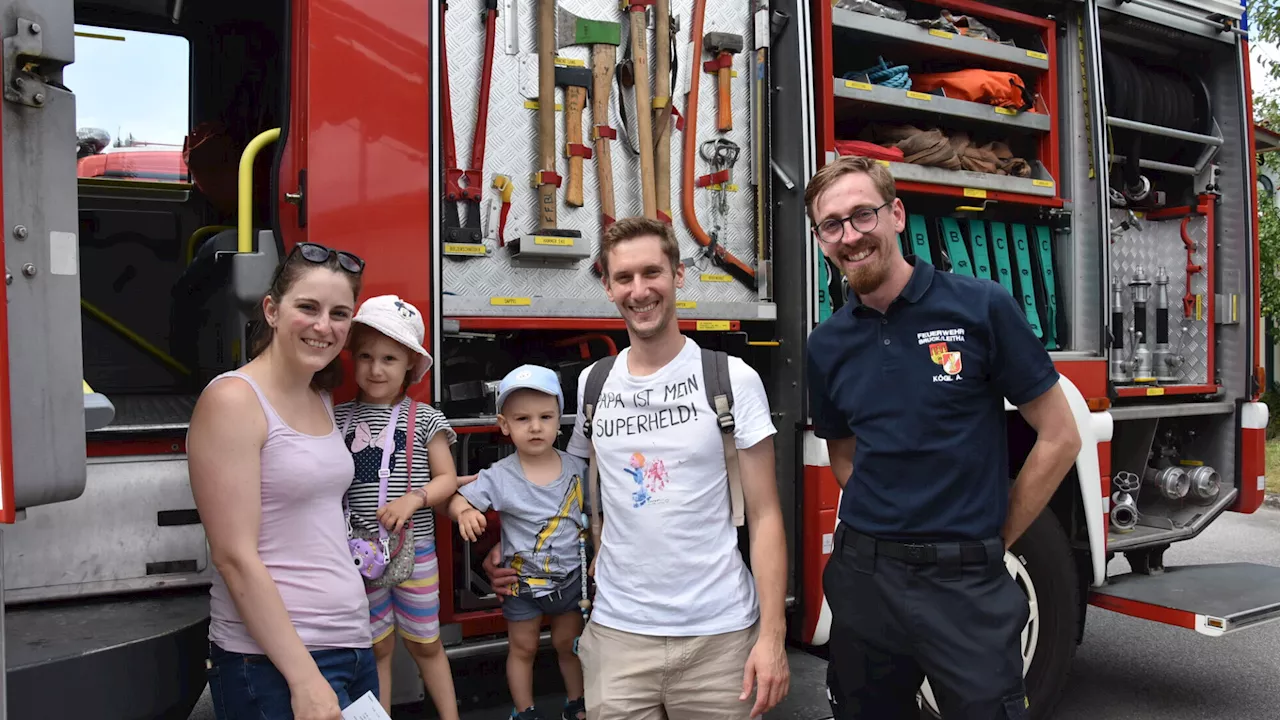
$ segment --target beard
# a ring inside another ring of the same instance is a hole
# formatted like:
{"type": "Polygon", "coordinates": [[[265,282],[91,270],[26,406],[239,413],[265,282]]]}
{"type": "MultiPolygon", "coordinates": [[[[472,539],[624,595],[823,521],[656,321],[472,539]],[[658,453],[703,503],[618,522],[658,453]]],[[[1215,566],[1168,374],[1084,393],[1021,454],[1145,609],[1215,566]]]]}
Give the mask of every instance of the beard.
{"type": "MultiPolygon", "coordinates": [[[[844,274],[849,284],[850,289],[859,295],[866,295],[875,291],[886,281],[890,272],[890,256],[884,243],[876,239],[873,243],[876,249],[870,262],[851,269],[845,268],[844,274]]],[[[857,254],[865,249],[865,245],[841,255],[841,259],[857,254]]]]}

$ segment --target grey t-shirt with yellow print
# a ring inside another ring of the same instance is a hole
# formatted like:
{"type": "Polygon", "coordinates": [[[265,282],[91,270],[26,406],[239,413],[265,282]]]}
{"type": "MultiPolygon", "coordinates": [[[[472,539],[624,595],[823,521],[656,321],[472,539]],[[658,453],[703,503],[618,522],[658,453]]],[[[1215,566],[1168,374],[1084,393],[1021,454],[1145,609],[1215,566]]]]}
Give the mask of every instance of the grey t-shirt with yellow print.
{"type": "Polygon", "coordinates": [[[526,478],[517,453],[513,453],[480,472],[474,481],[459,488],[459,493],[476,509],[482,512],[492,509],[501,513],[503,564],[518,570],[521,579],[536,596],[551,592],[579,567],[579,533],[583,528],[582,519],[587,465],[585,460],[556,449],[560,456],[562,467],[561,475],[551,485],[539,486],[526,478]]]}

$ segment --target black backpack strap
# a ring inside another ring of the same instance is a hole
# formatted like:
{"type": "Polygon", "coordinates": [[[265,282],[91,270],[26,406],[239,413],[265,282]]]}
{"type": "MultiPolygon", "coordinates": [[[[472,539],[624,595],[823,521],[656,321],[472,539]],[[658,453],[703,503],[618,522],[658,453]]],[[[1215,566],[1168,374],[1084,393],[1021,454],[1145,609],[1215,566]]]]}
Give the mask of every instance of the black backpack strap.
{"type": "Polygon", "coordinates": [[[594,557],[598,557],[601,539],[602,521],[597,461],[592,438],[592,429],[594,414],[603,386],[611,371],[617,356],[609,355],[595,362],[590,369],[584,389],[583,399],[579,410],[583,415],[583,433],[590,445],[588,471],[588,485],[590,513],[590,525],[593,542],[594,557]]]}
{"type": "Polygon", "coordinates": [[[742,489],[735,438],[735,422],[732,411],[733,405],[733,394],[727,353],[703,348],[702,353],[703,372],[708,402],[716,415],[721,434],[726,469],[728,477],[732,518],[735,527],[740,527],[745,523],[744,494],[742,489]]]}

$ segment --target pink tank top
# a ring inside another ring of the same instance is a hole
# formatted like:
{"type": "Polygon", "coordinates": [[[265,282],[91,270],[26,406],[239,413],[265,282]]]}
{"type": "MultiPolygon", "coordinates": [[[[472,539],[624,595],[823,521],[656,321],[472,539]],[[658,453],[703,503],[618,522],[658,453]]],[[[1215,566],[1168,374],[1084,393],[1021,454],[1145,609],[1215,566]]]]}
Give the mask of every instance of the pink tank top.
{"type": "MultiPolygon", "coordinates": [[[[334,423],[332,431],[323,437],[299,433],[283,422],[257,384],[244,373],[227,372],[213,379],[209,385],[231,376],[247,381],[257,395],[267,421],[267,439],[261,451],[261,516],[258,551],[281,596],[294,627],[307,649],[371,647],[371,632],[365,588],[348,550],[342,500],[354,476],[354,462],[334,423]]],[[[264,654],[242,621],[224,579],[214,567],[211,590],[209,639],[228,652],[264,654]]],[[[325,404],[333,423],[332,398],[324,394],[325,404]]]]}

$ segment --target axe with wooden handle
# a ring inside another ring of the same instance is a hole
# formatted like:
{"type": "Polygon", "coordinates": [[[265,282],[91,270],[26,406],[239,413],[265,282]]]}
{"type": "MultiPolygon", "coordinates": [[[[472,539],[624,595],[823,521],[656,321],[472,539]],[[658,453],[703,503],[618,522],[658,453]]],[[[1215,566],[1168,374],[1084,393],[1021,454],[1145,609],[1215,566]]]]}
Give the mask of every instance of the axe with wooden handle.
{"type": "Polygon", "coordinates": [[[592,72],[585,68],[556,66],[555,71],[556,85],[563,88],[565,96],[566,154],[569,158],[569,176],[566,191],[566,204],[580,208],[583,204],[583,160],[592,157],[592,150],[583,143],[582,120],[588,91],[592,83],[592,72]]]}
{"type": "MultiPolygon", "coordinates": [[[[608,125],[610,98],[615,62],[616,49],[621,43],[621,23],[584,18],[559,8],[557,12],[557,47],[583,45],[591,47],[591,74],[592,84],[589,94],[593,101],[592,106],[593,121],[592,138],[594,142],[603,229],[607,228],[615,219],[615,209],[610,141],[616,138],[616,132],[608,125]]],[[[571,205],[574,191],[573,164],[571,159],[570,198],[571,205]]],[[[581,205],[581,191],[579,174],[578,204],[581,205]]]]}

